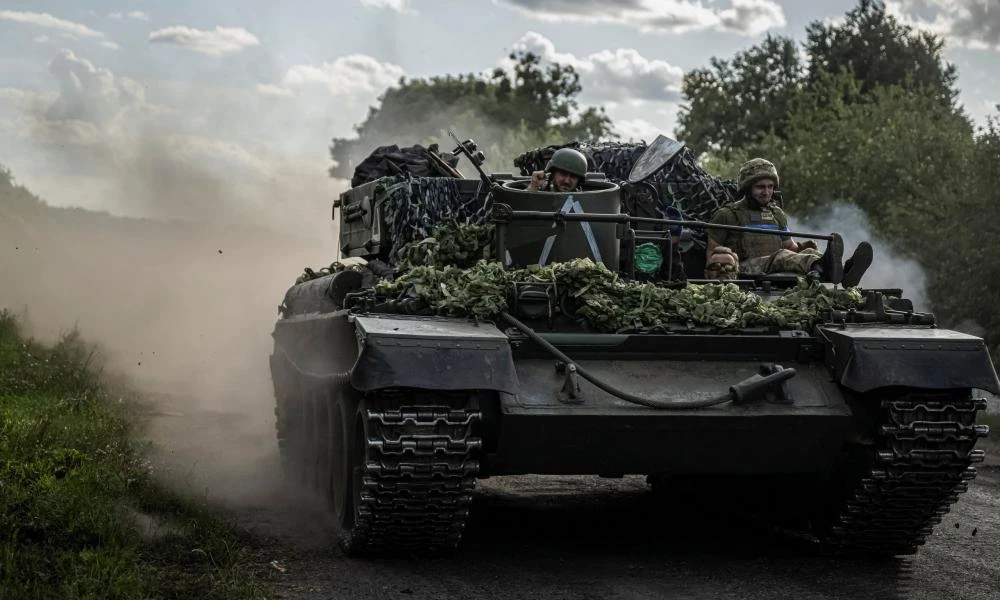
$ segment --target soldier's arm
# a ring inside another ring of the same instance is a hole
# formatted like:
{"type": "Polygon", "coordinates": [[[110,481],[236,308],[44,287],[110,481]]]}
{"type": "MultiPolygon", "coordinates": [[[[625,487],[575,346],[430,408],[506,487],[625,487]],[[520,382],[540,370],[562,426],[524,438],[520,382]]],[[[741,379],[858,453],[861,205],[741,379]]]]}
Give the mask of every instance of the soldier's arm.
{"type": "MultiPolygon", "coordinates": [[[[780,236],[781,238],[781,248],[790,250],[794,252],[798,252],[803,248],[796,241],[786,234],[780,236]]],[[[779,220],[779,227],[784,232],[788,232],[787,219],[784,212],[779,209],[774,209],[775,215],[779,220]]]]}
{"type": "MultiPolygon", "coordinates": [[[[707,229],[706,252],[706,258],[710,258],[713,250],[718,246],[730,246],[731,239],[737,235],[733,232],[717,229],[707,229]]],[[[724,208],[717,211],[711,222],[712,224],[731,225],[739,225],[733,212],[724,208]]]]}
{"type": "Polygon", "coordinates": [[[781,240],[781,247],[795,252],[799,252],[800,248],[799,244],[789,237],[781,240]]]}

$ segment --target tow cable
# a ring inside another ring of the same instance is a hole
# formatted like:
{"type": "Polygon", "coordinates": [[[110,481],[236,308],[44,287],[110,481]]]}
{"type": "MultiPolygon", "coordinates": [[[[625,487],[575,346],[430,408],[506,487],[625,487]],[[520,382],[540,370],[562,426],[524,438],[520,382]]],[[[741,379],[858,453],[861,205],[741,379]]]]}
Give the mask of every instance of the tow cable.
{"type": "Polygon", "coordinates": [[[652,408],[684,410],[705,408],[731,402],[738,404],[748,404],[764,398],[768,392],[781,388],[781,384],[796,375],[795,368],[785,368],[778,365],[762,365],[762,371],[770,374],[756,374],[730,387],[728,392],[701,400],[673,401],[639,396],[620,389],[598,378],[573,360],[518,319],[506,312],[502,312],[501,316],[530,339],[565,364],[567,376],[575,372],[600,389],[624,401],[652,408]]]}

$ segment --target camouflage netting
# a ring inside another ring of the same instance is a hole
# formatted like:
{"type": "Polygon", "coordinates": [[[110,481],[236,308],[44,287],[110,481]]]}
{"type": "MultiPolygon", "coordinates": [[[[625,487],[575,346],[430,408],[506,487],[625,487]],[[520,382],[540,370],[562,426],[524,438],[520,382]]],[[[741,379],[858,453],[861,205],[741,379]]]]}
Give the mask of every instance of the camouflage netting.
{"type": "Polygon", "coordinates": [[[670,289],[650,283],[642,283],[624,280],[601,264],[587,259],[577,259],[569,262],[517,270],[505,270],[499,262],[482,260],[470,268],[419,266],[391,282],[385,281],[377,283],[374,291],[383,297],[419,297],[437,314],[444,316],[469,316],[491,318],[508,309],[507,296],[515,282],[554,283],[559,293],[566,293],[578,302],[576,313],[598,331],[611,332],[635,326],[637,322],[648,328],[677,322],[726,328],[770,326],[786,329],[810,329],[831,308],[860,308],[863,299],[857,289],[833,289],[805,280],[775,301],[768,302],[751,292],[744,292],[735,285],[689,285],[682,289],[670,289]]]}
{"type": "Polygon", "coordinates": [[[435,226],[439,224],[462,225],[479,225],[486,222],[488,213],[482,199],[476,195],[469,196],[461,194],[457,179],[448,178],[388,177],[374,188],[374,202],[380,207],[388,228],[387,236],[391,243],[389,262],[398,265],[406,254],[405,245],[432,237],[435,226]]]}
{"type": "MultiPolygon", "coordinates": [[[[709,221],[719,207],[736,200],[737,187],[735,182],[722,180],[709,174],[697,164],[692,152],[685,147],[647,181],[657,187],[664,204],[680,207],[687,219],[709,221]]],[[[514,159],[514,166],[520,169],[521,175],[529,175],[534,171],[543,169],[554,151],[562,147],[570,147],[581,151],[587,156],[593,170],[600,172],[610,179],[621,181],[627,180],[630,171],[647,147],[644,142],[632,143],[604,142],[592,144],[574,142],[564,145],[554,145],[529,151],[514,159]]]]}

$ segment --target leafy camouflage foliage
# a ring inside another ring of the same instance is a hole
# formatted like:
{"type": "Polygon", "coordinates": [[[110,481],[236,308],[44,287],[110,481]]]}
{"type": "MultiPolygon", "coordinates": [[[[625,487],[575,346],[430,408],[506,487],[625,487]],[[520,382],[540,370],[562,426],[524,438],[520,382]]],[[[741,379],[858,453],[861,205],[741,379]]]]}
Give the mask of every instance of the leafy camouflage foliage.
{"type": "Polygon", "coordinates": [[[435,227],[432,236],[406,245],[403,250],[402,267],[407,269],[420,266],[444,267],[451,266],[462,268],[471,266],[480,260],[493,258],[493,246],[495,227],[489,224],[475,224],[460,226],[453,224],[446,224],[435,227]]]}
{"type": "Polygon", "coordinates": [[[469,268],[419,266],[392,282],[384,281],[376,285],[376,294],[396,297],[408,295],[422,299],[439,315],[490,318],[509,308],[507,298],[515,283],[554,283],[558,293],[565,294],[577,303],[576,314],[598,331],[611,332],[640,324],[649,328],[677,322],[726,328],[770,326],[786,329],[808,329],[822,318],[824,312],[832,308],[861,307],[861,293],[856,289],[832,289],[806,280],[772,303],[751,292],[744,292],[735,285],[689,285],[682,289],[671,289],[653,284],[624,280],[601,264],[586,258],[542,267],[537,266],[516,270],[505,270],[499,262],[482,260],[469,268]]]}

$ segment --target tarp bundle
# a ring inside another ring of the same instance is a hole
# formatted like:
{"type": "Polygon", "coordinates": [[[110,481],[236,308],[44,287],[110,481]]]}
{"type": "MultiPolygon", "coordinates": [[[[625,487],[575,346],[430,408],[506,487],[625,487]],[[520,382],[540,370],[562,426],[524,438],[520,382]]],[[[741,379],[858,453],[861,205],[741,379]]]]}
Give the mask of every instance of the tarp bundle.
{"type": "Polygon", "coordinates": [[[383,177],[406,175],[416,177],[455,177],[453,170],[460,158],[449,153],[441,154],[436,144],[425,147],[418,145],[400,148],[396,145],[382,146],[377,148],[355,168],[351,182],[352,188],[383,177]]]}
{"type": "Polygon", "coordinates": [[[775,301],[770,302],[733,284],[690,285],[681,289],[672,289],[654,284],[624,280],[601,264],[586,258],[567,262],[516,270],[505,270],[499,262],[482,260],[470,268],[417,266],[392,282],[384,281],[375,285],[376,293],[396,298],[407,296],[419,298],[436,314],[447,316],[474,316],[491,319],[507,308],[507,294],[515,282],[554,283],[558,290],[576,301],[576,314],[597,331],[612,332],[633,327],[638,323],[647,328],[676,323],[732,328],[770,326],[779,328],[808,330],[831,309],[861,308],[861,293],[856,289],[832,289],[805,279],[775,301]]]}

